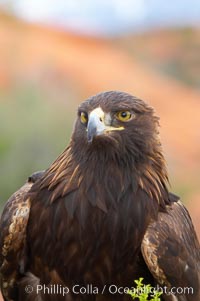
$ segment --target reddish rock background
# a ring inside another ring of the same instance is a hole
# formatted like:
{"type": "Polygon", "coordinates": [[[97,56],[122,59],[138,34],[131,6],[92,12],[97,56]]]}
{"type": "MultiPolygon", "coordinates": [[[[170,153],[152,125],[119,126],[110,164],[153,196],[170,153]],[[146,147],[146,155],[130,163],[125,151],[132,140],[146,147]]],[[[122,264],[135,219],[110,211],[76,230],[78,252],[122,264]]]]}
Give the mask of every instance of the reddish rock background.
{"type": "MultiPolygon", "coordinates": [[[[105,90],[121,90],[126,91],[146,100],[153,106],[160,117],[161,129],[161,138],[168,165],[172,190],[180,195],[190,212],[199,237],[200,237],[200,132],[200,94],[198,87],[190,86],[155,68],[157,61],[163,64],[172,57],[182,55],[185,50],[183,60],[187,63],[185,67],[189,70],[190,66],[186,48],[181,48],[181,42],[185,33],[167,31],[154,33],[147,36],[138,37],[130,36],[119,40],[94,39],[82,37],[35,25],[31,25],[0,14],[0,90],[1,96],[9,92],[20,82],[36,79],[37,85],[46,91],[56,85],[58,102],[66,101],[71,110],[75,110],[79,102],[92,94],[105,90]],[[64,96],[66,91],[65,80],[68,84],[67,88],[70,92],[71,97],[66,100],[64,96]],[[148,63],[151,58],[152,64],[148,63]]],[[[199,30],[193,30],[189,40],[187,40],[188,45],[193,45],[193,52],[195,59],[196,49],[192,41],[200,41],[200,34],[199,30]]],[[[191,71],[195,74],[198,65],[193,63],[191,71]]],[[[4,101],[2,96],[0,103],[0,109],[4,101]]]]}

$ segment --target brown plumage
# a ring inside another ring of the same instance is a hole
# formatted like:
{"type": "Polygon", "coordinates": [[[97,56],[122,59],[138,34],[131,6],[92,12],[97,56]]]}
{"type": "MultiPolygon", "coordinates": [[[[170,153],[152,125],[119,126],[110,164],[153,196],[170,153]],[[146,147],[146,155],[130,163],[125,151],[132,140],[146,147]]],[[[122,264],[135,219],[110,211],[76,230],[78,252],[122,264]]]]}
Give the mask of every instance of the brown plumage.
{"type": "Polygon", "coordinates": [[[154,286],[158,284],[167,288],[192,286],[193,292],[174,295],[163,294],[162,300],[195,301],[200,300],[200,247],[189,214],[176,196],[167,191],[168,178],[158,132],[158,119],[154,114],[154,110],[144,102],[126,93],[112,91],[99,94],[88,99],[79,106],[77,118],[69,145],[64,151],[46,171],[33,175],[25,185],[9,199],[3,212],[0,225],[1,229],[0,240],[0,266],[1,287],[5,300],[36,301],[63,300],[67,301],[88,300],[131,300],[127,294],[110,294],[109,289],[112,284],[118,287],[133,287],[133,280],[143,276],[145,282],[154,286]],[[96,291],[90,291],[86,294],[77,294],[73,292],[75,285],[86,287],[91,284],[96,291]],[[59,288],[66,287],[70,290],[64,297],[59,290],[55,291],[55,285],[59,288]],[[32,293],[26,292],[27,284],[34,288],[32,293]],[[54,284],[54,291],[47,292],[54,284]],[[20,208],[24,208],[22,214],[18,214],[20,208]],[[38,284],[42,289],[37,292],[38,284]]]}

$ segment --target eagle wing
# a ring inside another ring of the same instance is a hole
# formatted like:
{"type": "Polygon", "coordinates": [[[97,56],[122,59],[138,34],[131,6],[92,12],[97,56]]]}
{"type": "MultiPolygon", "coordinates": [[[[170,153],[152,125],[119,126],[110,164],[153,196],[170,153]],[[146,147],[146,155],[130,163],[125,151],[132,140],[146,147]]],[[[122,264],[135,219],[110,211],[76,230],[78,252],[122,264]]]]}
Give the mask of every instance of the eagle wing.
{"type": "Polygon", "coordinates": [[[158,220],[151,223],[147,229],[146,233],[145,233],[141,248],[144,259],[150,271],[160,286],[165,287],[172,292],[176,296],[165,295],[165,300],[172,300],[189,301],[200,300],[200,247],[191,219],[187,210],[180,201],[174,202],[169,206],[167,206],[167,212],[159,212],[158,220]]]}
{"type": "Polygon", "coordinates": [[[26,262],[26,254],[25,250],[26,246],[26,228],[29,216],[30,208],[30,200],[26,196],[33,184],[39,178],[40,178],[43,172],[37,172],[30,176],[27,182],[17,191],[10,197],[6,204],[1,217],[0,222],[0,230],[1,228],[0,237],[0,285],[3,295],[6,300],[12,300],[16,294],[16,282],[19,277],[21,273],[23,273],[26,262]]]}

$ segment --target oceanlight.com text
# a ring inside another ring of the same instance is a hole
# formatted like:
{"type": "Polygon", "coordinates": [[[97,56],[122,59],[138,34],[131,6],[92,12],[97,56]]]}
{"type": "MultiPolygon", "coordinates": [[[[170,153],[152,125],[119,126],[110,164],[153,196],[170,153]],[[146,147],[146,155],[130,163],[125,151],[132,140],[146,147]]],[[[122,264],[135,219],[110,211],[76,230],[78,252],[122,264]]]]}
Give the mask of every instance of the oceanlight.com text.
{"type": "Polygon", "coordinates": [[[44,285],[39,284],[35,286],[27,285],[25,288],[25,292],[28,294],[34,293],[38,294],[53,295],[60,295],[65,296],[69,294],[84,295],[89,295],[109,293],[113,295],[118,294],[127,294],[130,290],[138,294],[143,293],[148,293],[151,297],[156,291],[168,295],[193,295],[193,287],[174,287],[168,288],[165,286],[161,287],[159,286],[153,287],[149,287],[144,285],[142,288],[126,287],[119,287],[114,284],[105,285],[100,288],[92,284],[88,284],[84,286],[77,284],[71,287],[59,285],[60,284],[44,285]]]}

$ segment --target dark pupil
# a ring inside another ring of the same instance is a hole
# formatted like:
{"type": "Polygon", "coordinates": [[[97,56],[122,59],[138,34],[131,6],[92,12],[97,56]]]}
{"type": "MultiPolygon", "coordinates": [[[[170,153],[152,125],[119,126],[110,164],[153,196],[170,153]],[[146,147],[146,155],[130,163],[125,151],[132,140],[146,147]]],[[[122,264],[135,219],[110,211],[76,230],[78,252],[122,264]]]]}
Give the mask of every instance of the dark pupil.
{"type": "Polygon", "coordinates": [[[121,112],[121,115],[124,119],[127,115],[127,112],[121,112]]]}

